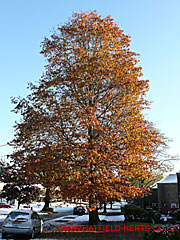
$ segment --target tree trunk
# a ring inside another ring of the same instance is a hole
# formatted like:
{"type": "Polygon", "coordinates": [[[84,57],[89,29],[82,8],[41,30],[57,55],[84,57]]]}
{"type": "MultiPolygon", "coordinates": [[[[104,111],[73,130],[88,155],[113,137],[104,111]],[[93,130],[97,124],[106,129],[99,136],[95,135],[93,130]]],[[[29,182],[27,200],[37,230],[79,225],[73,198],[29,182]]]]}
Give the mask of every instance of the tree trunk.
{"type": "Polygon", "coordinates": [[[18,210],[20,208],[20,204],[21,204],[19,200],[18,202],[18,210]]]}
{"type": "Polygon", "coordinates": [[[42,211],[46,211],[50,210],[50,206],[49,208],[50,202],[50,189],[46,188],[45,199],[44,197],[45,204],[42,210],[42,211]]]}
{"type": "MultiPolygon", "coordinates": [[[[89,211],[89,224],[92,225],[97,225],[100,221],[98,214],[98,212],[97,207],[95,210],[91,211],[89,211]]],[[[91,209],[93,201],[91,197],[89,199],[89,206],[91,209]]]]}
{"type": "Polygon", "coordinates": [[[140,200],[140,202],[141,208],[146,209],[145,198],[146,197],[142,197],[140,200]]]}
{"type": "Polygon", "coordinates": [[[104,213],[108,213],[107,212],[106,206],[107,206],[105,202],[104,205],[104,213]]]}
{"type": "Polygon", "coordinates": [[[89,224],[92,225],[97,225],[100,221],[98,214],[97,208],[96,210],[92,211],[89,212],[89,224]]]}
{"type": "Polygon", "coordinates": [[[112,209],[112,200],[110,203],[110,209],[112,209]]]}

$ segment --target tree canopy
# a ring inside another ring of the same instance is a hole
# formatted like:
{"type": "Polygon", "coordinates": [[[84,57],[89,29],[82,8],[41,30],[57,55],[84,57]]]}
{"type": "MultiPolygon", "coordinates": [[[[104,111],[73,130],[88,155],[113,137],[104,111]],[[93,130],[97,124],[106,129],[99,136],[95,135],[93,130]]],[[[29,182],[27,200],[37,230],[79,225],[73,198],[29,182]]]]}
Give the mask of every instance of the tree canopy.
{"type": "Polygon", "coordinates": [[[132,183],[134,179],[141,181],[149,178],[152,174],[151,169],[157,164],[154,160],[155,153],[159,145],[163,144],[159,132],[152,123],[144,119],[143,110],[149,108],[149,103],[145,97],[149,87],[149,80],[142,80],[142,70],[139,64],[139,55],[130,50],[130,37],[123,32],[110,16],[106,17],[99,16],[96,11],[74,13],[64,25],[58,26],[57,30],[54,30],[50,38],[44,38],[41,53],[47,60],[46,70],[37,84],[29,84],[31,93],[24,99],[12,99],[16,105],[14,109],[15,113],[21,113],[22,119],[20,123],[16,123],[15,130],[15,137],[12,143],[15,147],[12,158],[31,175],[36,176],[38,181],[47,186],[58,187],[64,197],[89,200],[89,210],[92,211],[96,206],[98,202],[103,202],[109,199],[119,199],[127,196],[132,198],[142,195],[146,188],[137,186],[132,183]]]}

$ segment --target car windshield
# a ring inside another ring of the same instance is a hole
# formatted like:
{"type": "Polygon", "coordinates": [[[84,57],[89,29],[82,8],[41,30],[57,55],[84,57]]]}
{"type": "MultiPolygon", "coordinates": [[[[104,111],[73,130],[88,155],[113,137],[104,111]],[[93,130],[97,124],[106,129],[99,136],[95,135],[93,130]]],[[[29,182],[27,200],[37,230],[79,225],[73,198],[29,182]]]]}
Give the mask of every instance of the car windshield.
{"type": "Polygon", "coordinates": [[[9,216],[12,218],[10,219],[14,219],[19,216],[24,217],[26,218],[29,214],[30,213],[22,212],[11,212],[9,216]]]}

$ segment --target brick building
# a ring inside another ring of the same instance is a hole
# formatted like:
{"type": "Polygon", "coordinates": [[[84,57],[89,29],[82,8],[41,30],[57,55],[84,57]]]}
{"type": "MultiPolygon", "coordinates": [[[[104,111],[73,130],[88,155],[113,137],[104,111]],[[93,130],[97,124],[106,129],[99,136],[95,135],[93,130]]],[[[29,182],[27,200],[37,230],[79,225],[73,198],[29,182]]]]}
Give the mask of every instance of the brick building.
{"type": "Polygon", "coordinates": [[[179,208],[178,190],[177,174],[169,174],[169,175],[157,183],[158,187],[158,204],[159,208],[179,208]]]}
{"type": "Polygon", "coordinates": [[[167,213],[169,211],[173,211],[179,208],[180,204],[180,171],[175,174],[170,174],[166,177],[152,186],[151,191],[151,195],[147,197],[149,198],[147,200],[149,205],[152,207],[157,207],[163,210],[164,213],[167,213]]]}

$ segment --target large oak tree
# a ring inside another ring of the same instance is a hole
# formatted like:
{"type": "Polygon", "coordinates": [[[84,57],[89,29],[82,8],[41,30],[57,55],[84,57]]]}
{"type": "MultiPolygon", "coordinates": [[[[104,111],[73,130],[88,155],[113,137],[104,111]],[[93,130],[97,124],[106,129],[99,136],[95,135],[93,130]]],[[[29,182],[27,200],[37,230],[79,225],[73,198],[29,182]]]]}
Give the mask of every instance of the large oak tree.
{"type": "Polygon", "coordinates": [[[50,38],[43,39],[41,52],[47,59],[46,71],[37,84],[30,84],[31,94],[25,99],[13,99],[16,106],[14,111],[22,114],[22,121],[16,124],[16,134],[13,143],[16,148],[12,158],[40,180],[47,184],[59,188],[63,196],[67,198],[77,198],[89,201],[90,223],[97,216],[95,211],[96,205],[100,202],[104,202],[108,199],[119,199],[125,197],[132,197],[141,196],[146,190],[144,186],[139,187],[134,184],[134,179],[139,181],[147,179],[152,175],[151,168],[155,166],[154,155],[159,145],[164,143],[160,140],[160,133],[153,125],[143,117],[143,110],[149,108],[149,104],[145,97],[149,87],[149,82],[142,79],[142,71],[139,65],[139,55],[130,50],[130,37],[123,32],[110,16],[106,17],[99,16],[96,11],[74,13],[70,19],[63,25],[59,26],[52,34],[50,38]]]}

